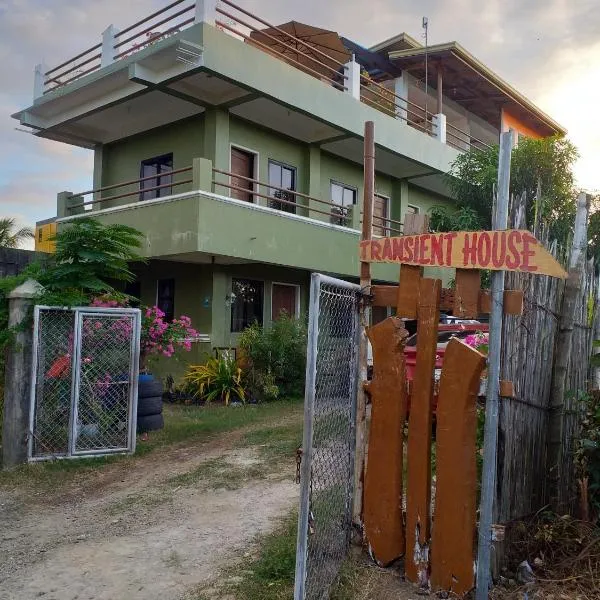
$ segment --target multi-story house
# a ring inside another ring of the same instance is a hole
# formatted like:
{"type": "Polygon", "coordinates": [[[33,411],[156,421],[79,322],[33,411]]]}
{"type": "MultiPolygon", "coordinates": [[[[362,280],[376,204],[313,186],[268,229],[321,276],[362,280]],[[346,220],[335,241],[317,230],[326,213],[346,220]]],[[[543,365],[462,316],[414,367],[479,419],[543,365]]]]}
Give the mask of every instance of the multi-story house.
{"type": "MultiPolygon", "coordinates": [[[[501,131],[509,127],[525,135],[542,136],[565,133],[560,126],[456,43],[424,48],[405,33],[367,49],[330,31],[293,22],[276,27],[227,0],[180,0],[125,29],[108,26],[98,44],[56,67],[36,66],[33,105],[14,116],[42,137],[94,150],[94,190],[58,193],[56,221],[58,227],[88,214],[105,223],[125,223],[142,231],[146,265],[137,268],[138,280],[132,290],[146,303],[157,303],[169,315],[188,313],[203,336],[198,352],[234,345],[241,329],[255,320],[267,323],[284,310],[297,315],[306,307],[310,271],[320,271],[347,278],[357,278],[362,205],[364,122],[374,120],[376,141],[376,192],[373,235],[399,234],[404,213],[427,211],[434,205],[453,203],[445,177],[459,153],[497,143],[501,131]]],[[[390,265],[374,265],[373,274],[378,281],[397,281],[398,269],[390,265]]]]}

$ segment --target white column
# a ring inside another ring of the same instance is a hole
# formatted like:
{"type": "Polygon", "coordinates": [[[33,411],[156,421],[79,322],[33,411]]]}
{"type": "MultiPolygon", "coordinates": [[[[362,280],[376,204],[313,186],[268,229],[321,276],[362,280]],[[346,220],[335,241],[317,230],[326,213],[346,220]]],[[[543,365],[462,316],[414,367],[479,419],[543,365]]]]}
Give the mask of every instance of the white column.
{"type": "Polygon", "coordinates": [[[216,8],[217,0],[196,0],[195,11],[195,23],[199,23],[203,22],[214,26],[216,18],[216,8]]]}
{"type": "Polygon", "coordinates": [[[116,35],[118,34],[118,30],[111,24],[102,34],[101,66],[102,67],[108,66],[114,62],[114,56],[117,52],[114,47],[116,42],[116,35]]]}
{"type": "Polygon", "coordinates": [[[435,137],[442,143],[446,144],[446,115],[442,113],[440,114],[434,115],[436,128],[435,129],[435,137]]]}
{"type": "Polygon", "coordinates": [[[360,100],[360,65],[355,60],[353,54],[352,60],[345,65],[345,72],[346,78],[345,80],[346,92],[356,99],[360,100]]]}
{"type": "Polygon", "coordinates": [[[33,97],[34,101],[39,98],[43,96],[44,91],[45,87],[45,80],[47,68],[43,63],[41,63],[35,66],[34,75],[34,80],[33,97]]]}
{"type": "Polygon", "coordinates": [[[408,100],[408,83],[407,78],[404,74],[394,80],[394,92],[398,97],[394,98],[396,107],[395,110],[396,117],[399,119],[401,123],[406,123],[408,119],[408,114],[407,110],[408,106],[406,100],[408,100]]]}

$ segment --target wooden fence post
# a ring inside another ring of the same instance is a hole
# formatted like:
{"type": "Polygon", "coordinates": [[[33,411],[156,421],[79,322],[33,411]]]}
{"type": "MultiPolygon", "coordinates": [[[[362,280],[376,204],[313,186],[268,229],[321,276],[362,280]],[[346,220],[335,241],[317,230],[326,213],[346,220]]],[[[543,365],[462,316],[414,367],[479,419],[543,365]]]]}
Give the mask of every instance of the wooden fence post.
{"type": "MultiPolygon", "coordinates": [[[[353,523],[362,528],[363,494],[366,441],[366,395],[362,385],[367,379],[368,343],[365,328],[370,322],[371,307],[364,302],[361,311],[361,321],[359,325],[361,328],[358,367],[358,387],[356,413],[354,493],[353,504],[353,523]]],[[[375,184],[375,154],[374,125],[373,121],[367,121],[365,125],[364,142],[364,198],[362,232],[361,240],[371,239],[372,229],[372,219],[375,184]]],[[[370,289],[371,283],[371,270],[369,262],[361,262],[360,269],[360,285],[362,290],[370,289]]]]}
{"type": "Polygon", "coordinates": [[[29,421],[32,362],[33,328],[29,326],[21,327],[29,316],[34,299],[41,292],[41,287],[35,280],[28,280],[9,293],[9,329],[15,329],[14,340],[8,350],[7,355],[5,377],[2,452],[3,468],[7,469],[15,467],[27,461],[27,453],[29,421]]]}
{"type": "Polygon", "coordinates": [[[587,225],[590,202],[587,194],[582,192],[578,198],[573,241],[569,265],[569,275],[564,287],[556,345],[550,396],[550,410],[548,452],[548,457],[550,492],[549,497],[552,508],[557,512],[561,512],[567,500],[569,481],[563,481],[560,466],[562,462],[565,404],[566,384],[568,365],[571,352],[574,322],[575,304],[581,288],[586,257],[587,237],[587,225]]]}

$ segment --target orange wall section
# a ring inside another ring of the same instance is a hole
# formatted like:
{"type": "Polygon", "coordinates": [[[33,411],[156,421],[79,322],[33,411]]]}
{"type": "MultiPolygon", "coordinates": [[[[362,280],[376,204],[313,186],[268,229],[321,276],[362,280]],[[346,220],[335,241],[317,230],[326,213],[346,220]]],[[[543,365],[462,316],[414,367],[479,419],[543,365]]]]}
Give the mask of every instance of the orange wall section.
{"type": "Polygon", "coordinates": [[[540,139],[546,137],[522,123],[508,111],[502,109],[502,131],[505,132],[511,129],[515,130],[516,132],[528,137],[535,139],[540,139]]]}

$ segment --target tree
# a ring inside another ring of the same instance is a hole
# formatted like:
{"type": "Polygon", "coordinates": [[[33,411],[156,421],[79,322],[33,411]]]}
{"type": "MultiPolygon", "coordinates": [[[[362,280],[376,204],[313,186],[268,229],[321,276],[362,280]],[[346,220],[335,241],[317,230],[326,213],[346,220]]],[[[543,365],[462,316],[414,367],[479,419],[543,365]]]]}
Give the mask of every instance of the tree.
{"type": "Polygon", "coordinates": [[[129,263],[144,260],[137,251],[140,246],[141,231],[121,224],[104,225],[91,218],[80,218],[71,223],[56,235],[56,251],[54,255],[54,264],[45,270],[41,283],[51,292],[70,292],[84,296],[104,292],[114,291],[113,283],[118,281],[125,282],[133,281],[134,275],[129,268],[129,263]]]}
{"type": "MultiPolygon", "coordinates": [[[[573,171],[573,165],[578,155],[575,146],[565,138],[556,136],[542,139],[522,138],[512,152],[510,190],[514,196],[525,194],[527,201],[527,227],[534,230],[538,224],[548,227],[552,237],[563,243],[567,241],[571,233],[576,206],[576,194],[573,171]]],[[[448,182],[464,222],[486,228],[491,227],[491,216],[494,191],[497,180],[499,147],[494,146],[487,150],[476,150],[460,155],[455,161],[449,174],[448,182]]],[[[456,217],[447,209],[436,207],[436,211],[432,216],[432,225],[445,227],[456,222],[456,217]]]]}
{"type": "Polygon", "coordinates": [[[27,239],[30,239],[34,237],[34,233],[31,229],[26,227],[15,230],[16,223],[14,218],[0,218],[0,248],[17,248],[21,243],[27,239]]]}

